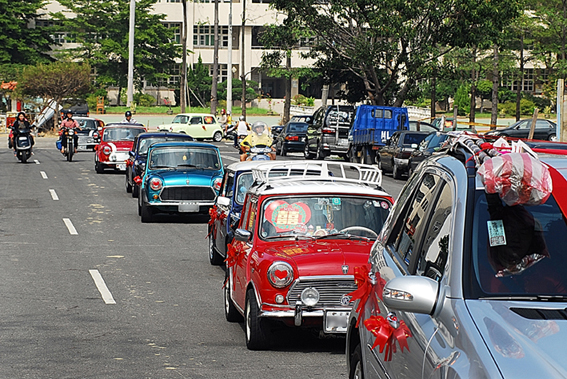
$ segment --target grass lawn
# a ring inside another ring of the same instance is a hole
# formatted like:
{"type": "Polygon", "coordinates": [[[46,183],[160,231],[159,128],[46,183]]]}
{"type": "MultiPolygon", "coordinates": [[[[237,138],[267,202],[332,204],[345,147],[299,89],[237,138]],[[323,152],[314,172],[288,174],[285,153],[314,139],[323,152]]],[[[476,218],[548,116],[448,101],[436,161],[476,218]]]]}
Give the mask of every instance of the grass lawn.
{"type": "MultiPolygon", "coordinates": [[[[170,107],[162,106],[153,106],[147,107],[137,106],[135,114],[166,114],[170,107]]],[[[246,108],[247,115],[261,116],[262,115],[278,115],[274,113],[270,114],[269,110],[261,108],[246,108]]],[[[106,114],[123,114],[131,108],[124,106],[106,106],[106,114]]],[[[210,113],[210,108],[192,107],[186,107],[186,113],[210,113]]],[[[241,107],[232,107],[233,117],[241,115],[242,111],[241,107]]],[[[181,113],[180,107],[172,107],[171,110],[173,115],[181,113]]],[[[219,112],[221,108],[217,108],[219,112]]]]}

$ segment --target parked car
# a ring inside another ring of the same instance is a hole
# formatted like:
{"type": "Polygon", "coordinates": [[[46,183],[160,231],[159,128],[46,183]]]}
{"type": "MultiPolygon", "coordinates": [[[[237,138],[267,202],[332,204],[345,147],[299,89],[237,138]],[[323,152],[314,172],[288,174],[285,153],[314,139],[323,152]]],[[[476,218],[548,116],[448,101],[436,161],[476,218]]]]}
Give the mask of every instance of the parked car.
{"type": "MultiPolygon", "coordinates": [[[[487,132],[485,135],[492,136],[500,136],[527,139],[531,128],[532,120],[530,119],[526,119],[524,120],[520,120],[508,127],[487,132]]],[[[550,120],[538,119],[534,131],[533,139],[542,140],[557,141],[556,130],[556,124],[550,120]]]]}
{"type": "Polygon", "coordinates": [[[71,111],[74,118],[79,117],[89,117],[90,113],[88,103],[83,99],[66,98],[62,100],[61,105],[59,121],[63,120],[66,116],[67,112],[71,111]]]}
{"type": "Polygon", "coordinates": [[[176,115],[171,124],[158,125],[158,129],[161,131],[167,131],[171,132],[184,133],[191,136],[195,139],[199,141],[206,139],[211,139],[215,142],[221,142],[224,132],[222,125],[220,124],[215,116],[211,114],[203,114],[191,113],[189,114],[180,114],[176,115]]]}
{"type": "Polygon", "coordinates": [[[288,152],[303,152],[307,133],[308,124],[303,122],[295,122],[289,121],[275,139],[275,144],[276,154],[286,156],[288,152]]]}
{"type": "Polygon", "coordinates": [[[102,129],[105,125],[103,121],[95,118],[83,117],[73,117],[73,119],[77,121],[82,131],[77,132],[78,138],[78,143],[77,150],[82,151],[94,151],[95,146],[99,143],[95,139],[95,134],[97,131],[102,129]]]}
{"type": "Polygon", "coordinates": [[[348,137],[354,117],[356,107],[348,105],[333,105],[319,108],[314,114],[312,124],[309,124],[304,152],[305,159],[311,159],[316,158],[321,160],[330,155],[337,154],[348,160],[348,155],[349,144],[348,137]]]}
{"type": "Polygon", "coordinates": [[[239,226],[235,233],[235,242],[230,246],[227,259],[228,275],[224,290],[226,320],[233,322],[244,318],[247,348],[254,350],[267,348],[274,342],[270,336],[274,325],[310,328],[326,334],[343,334],[346,330],[346,322],[351,309],[349,293],[355,290],[354,267],[367,262],[369,251],[388,213],[393,200],[391,196],[376,187],[381,181],[381,172],[372,166],[343,163],[321,162],[320,177],[270,177],[270,170],[253,169],[256,184],[249,188],[239,226]],[[348,172],[358,169],[358,177],[351,179],[337,175],[329,177],[328,172],[348,172]]]}
{"type": "Polygon", "coordinates": [[[134,178],[137,176],[141,176],[145,168],[148,149],[151,144],[159,142],[176,141],[193,141],[193,137],[181,133],[159,132],[146,132],[136,136],[131,150],[130,150],[128,159],[126,162],[126,169],[125,182],[126,192],[131,193],[134,198],[138,197],[139,191],[139,186],[135,183],[134,178]]]}
{"type": "Polygon", "coordinates": [[[406,131],[399,131],[394,133],[391,138],[386,141],[385,145],[381,147],[376,155],[377,164],[383,172],[392,172],[393,179],[399,179],[404,174],[408,173],[408,168],[409,158],[413,150],[417,148],[419,144],[428,134],[427,132],[406,131]]]}
{"type": "Polygon", "coordinates": [[[95,171],[99,174],[103,173],[106,168],[111,168],[122,171],[126,171],[126,162],[129,157],[129,152],[133,145],[135,137],[140,134],[146,132],[145,126],[141,124],[110,123],[106,125],[99,133],[94,136],[98,143],[95,147],[95,171]]]}
{"type": "Polygon", "coordinates": [[[271,132],[273,137],[275,138],[282,130],[284,126],[282,125],[273,125],[275,126],[271,126],[270,129],[271,132]]]}
{"type": "Polygon", "coordinates": [[[440,131],[437,127],[430,123],[422,121],[409,121],[409,130],[414,131],[428,131],[426,132],[440,131]],[[419,124],[419,129],[418,127],[419,124]]]}
{"type": "Polygon", "coordinates": [[[408,160],[408,176],[411,176],[414,171],[419,164],[434,153],[440,150],[442,147],[450,137],[449,134],[442,132],[434,131],[429,134],[419,143],[417,148],[412,151],[408,160]]]}
{"type": "MultiPolygon", "coordinates": [[[[444,118],[444,124],[443,121],[443,117],[439,117],[434,119],[431,123],[433,127],[440,131],[446,132],[453,131],[453,123],[454,117],[448,117],[444,118]]],[[[475,132],[475,129],[468,124],[468,122],[461,122],[457,120],[457,126],[456,131],[462,131],[475,132]]]]}
{"type": "Polygon", "coordinates": [[[224,171],[219,149],[212,144],[193,142],[175,142],[155,143],[149,147],[147,161],[143,176],[134,178],[140,188],[140,193],[138,197],[138,210],[142,223],[152,222],[155,213],[180,213],[205,214],[212,207],[219,192],[224,171]]]}
{"type": "Polygon", "coordinates": [[[272,177],[285,176],[320,176],[320,166],[300,161],[246,161],[232,164],[226,167],[220,192],[215,203],[216,214],[209,227],[209,259],[211,264],[216,265],[223,263],[226,257],[227,247],[233,240],[235,229],[239,222],[246,193],[254,181],[252,169],[260,167],[264,169],[274,166],[270,173],[272,177]]]}
{"type": "MultiPolygon", "coordinates": [[[[566,337],[567,323],[564,313],[567,306],[567,256],[564,237],[567,233],[565,217],[566,156],[544,156],[541,160],[552,168],[553,192],[542,205],[504,205],[498,194],[487,194],[475,165],[475,155],[459,144],[455,149],[447,154],[437,154],[423,162],[404,187],[371,252],[369,274],[362,278],[362,287],[368,289],[368,296],[361,296],[354,306],[349,320],[346,345],[346,356],[350,378],[525,378],[529,377],[556,378],[564,377],[567,367],[563,345],[566,337]]],[[[524,166],[520,157],[518,169],[524,166]]]]}

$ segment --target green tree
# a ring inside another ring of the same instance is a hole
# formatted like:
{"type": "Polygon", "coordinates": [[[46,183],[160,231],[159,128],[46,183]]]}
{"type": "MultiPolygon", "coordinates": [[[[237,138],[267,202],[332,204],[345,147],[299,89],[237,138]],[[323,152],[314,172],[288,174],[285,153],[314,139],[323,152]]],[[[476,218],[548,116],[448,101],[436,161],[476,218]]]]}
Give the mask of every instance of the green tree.
{"type": "MultiPolygon", "coordinates": [[[[246,98],[247,102],[254,100],[258,97],[258,82],[247,80],[246,83],[246,98]]],[[[242,80],[234,78],[232,81],[232,89],[233,99],[241,96],[242,90],[242,80]]],[[[227,100],[227,81],[221,82],[218,87],[218,98],[222,100],[227,100]]]]}
{"type": "Polygon", "coordinates": [[[467,115],[470,111],[470,98],[469,89],[467,85],[461,85],[457,90],[454,100],[454,106],[458,106],[458,115],[467,115]]]}
{"type": "MultiPolygon", "coordinates": [[[[49,64],[39,64],[35,66],[28,66],[24,68],[18,80],[18,85],[16,91],[17,96],[22,97],[39,97],[44,99],[46,103],[53,99],[58,105],[64,98],[84,96],[91,88],[91,67],[87,64],[61,61],[49,64]]],[[[58,112],[54,113],[54,125],[57,125],[58,112]]]]}
{"type": "MultiPolygon", "coordinates": [[[[59,0],[60,4],[76,14],[76,18],[67,19],[63,13],[58,13],[53,16],[61,20],[68,31],[73,33],[80,47],[63,52],[74,58],[78,58],[88,62],[95,70],[97,83],[104,85],[115,85],[123,89],[127,84],[128,61],[129,17],[129,6],[130,0],[59,0]]],[[[179,47],[173,40],[173,31],[167,28],[162,22],[165,16],[161,14],[152,14],[152,7],[158,0],[136,0],[136,24],[134,46],[135,55],[134,60],[134,78],[136,87],[141,90],[143,80],[156,85],[159,80],[168,77],[171,69],[175,64],[174,59],[179,56],[179,47]]]]}
{"type": "Polygon", "coordinates": [[[192,66],[188,71],[187,76],[187,85],[189,89],[189,105],[191,102],[191,98],[195,99],[203,107],[207,105],[207,100],[210,96],[211,90],[212,79],[209,74],[207,67],[203,66],[202,57],[199,55],[197,63],[192,66]]]}
{"type": "Polygon", "coordinates": [[[34,27],[30,27],[30,23],[34,21],[40,15],[39,11],[45,4],[46,0],[18,0],[14,1],[0,1],[0,64],[35,64],[38,62],[47,62],[51,60],[47,53],[51,50],[50,46],[53,42],[46,28],[34,27]]]}
{"type": "Polygon", "coordinates": [[[272,0],[272,6],[286,14],[291,21],[310,31],[317,39],[311,51],[311,56],[317,59],[319,67],[329,67],[335,70],[349,71],[362,82],[366,97],[371,103],[401,105],[416,82],[425,77],[424,68],[432,61],[437,59],[453,47],[478,45],[478,41],[489,41],[497,37],[519,10],[517,0],[495,0],[491,1],[459,0],[448,2],[436,2],[420,0],[393,1],[373,0],[358,1],[346,0],[333,0],[326,2],[315,0],[272,0]],[[437,46],[448,46],[442,50],[437,46]]]}

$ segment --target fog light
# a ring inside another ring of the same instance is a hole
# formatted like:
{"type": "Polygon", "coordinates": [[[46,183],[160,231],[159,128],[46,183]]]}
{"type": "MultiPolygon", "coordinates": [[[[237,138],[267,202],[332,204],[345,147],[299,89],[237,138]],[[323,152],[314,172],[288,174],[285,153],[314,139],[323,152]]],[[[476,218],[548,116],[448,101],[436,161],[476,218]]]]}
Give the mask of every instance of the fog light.
{"type": "Polygon", "coordinates": [[[158,199],[159,196],[156,194],[154,194],[153,197],[153,199],[158,199]]]}
{"type": "Polygon", "coordinates": [[[319,300],[319,293],[315,288],[311,287],[309,287],[302,291],[301,296],[301,300],[303,304],[309,307],[316,305],[319,300]]]}
{"type": "Polygon", "coordinates": [[[284,296],[280,294],[276,295],[275,299],[276,303],[281,304],[284,302],[284,296]]]}

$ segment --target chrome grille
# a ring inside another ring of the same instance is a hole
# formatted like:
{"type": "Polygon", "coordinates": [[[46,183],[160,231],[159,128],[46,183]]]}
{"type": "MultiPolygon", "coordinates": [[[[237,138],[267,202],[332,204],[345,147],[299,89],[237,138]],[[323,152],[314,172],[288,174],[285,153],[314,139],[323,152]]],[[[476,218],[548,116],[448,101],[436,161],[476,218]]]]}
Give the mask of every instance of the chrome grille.
{"type": "Polygon", "coordinates": [[[304,279],[299,279],[293,284],[288,293],[287,298],[289,304],[293,305],[300,299],[302,291],[307,288],[312,287],[319,291],[320,299],[316,307],[342,307],[341,298],[345,295],[357,289],[354,279],[352,277],[343,279],[331,278],[328,279],[320,278],[314,280],[304,279]]]}
{"type": "Polygon", "coordinates": [[[161,201],[194,200],[208,200],[212,201],[215,199],[216,195],[212,187],[204,186],[193,186],[189,187],[165,187],[161,193],[161,201]]]}

